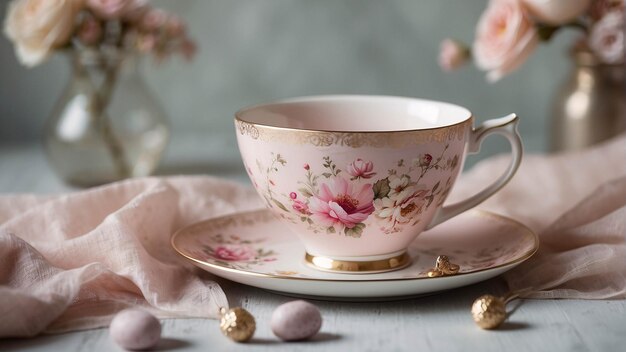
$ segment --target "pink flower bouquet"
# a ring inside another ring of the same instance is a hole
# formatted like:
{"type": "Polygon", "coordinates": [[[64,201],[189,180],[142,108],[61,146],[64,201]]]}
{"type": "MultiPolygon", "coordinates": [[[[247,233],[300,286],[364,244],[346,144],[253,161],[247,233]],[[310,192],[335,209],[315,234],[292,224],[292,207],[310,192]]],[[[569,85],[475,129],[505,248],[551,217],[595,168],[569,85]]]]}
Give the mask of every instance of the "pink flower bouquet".
{"type": "Polygon", "coordinates": [[[472,55],[478,68],[487,72],[487,79],[491,82],[495,82],[521,66],[532,53],[540,42],[549,41],[558,30],[568,27],[576,28],[582,31],[584,35],[578,45],[579,49],[591,51],[600,62],[611,64],[619,64],[624,62],[624,2],[620,0],[492,0],[482,15],[476,28],[475,39],[471,49],[461,42],[447,39],[442,42],[439,60],[440,67],[447,72],[462,66],[472,55]]]}
{"type": "Polygon", "coordinates": [[[108,50],[109,49],[135,49],[142,52],[155,54],[160,59],[177,52],[189,58],[195,53],[195,45],[187,36],[185,26],[181,19],[162,10],[151,8],[146,0],[14,0],[9,4],[4,27],[4,31],[8,38],[14,42],[17,56],[21,63],[30,67],[40,64],[54,51],[63,48],[108,50]]]}

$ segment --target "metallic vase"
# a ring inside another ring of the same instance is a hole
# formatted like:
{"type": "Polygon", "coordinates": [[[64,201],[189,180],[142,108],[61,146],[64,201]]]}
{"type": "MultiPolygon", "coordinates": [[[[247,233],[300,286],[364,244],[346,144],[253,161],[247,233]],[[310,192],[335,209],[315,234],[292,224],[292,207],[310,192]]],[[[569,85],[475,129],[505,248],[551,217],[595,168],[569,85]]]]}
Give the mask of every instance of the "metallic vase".
{"type": "Polygon", "coordinates": [[[590,52],[580,51],[573,54],[575,64],[565,83],[557,93],[552,110],[550,137],[549,143],[551,151],[575,150],[584,148],[608,139],[626,131],[626,92],[625,69],[624,64],[609,65],[600,63],[590,52]]]}

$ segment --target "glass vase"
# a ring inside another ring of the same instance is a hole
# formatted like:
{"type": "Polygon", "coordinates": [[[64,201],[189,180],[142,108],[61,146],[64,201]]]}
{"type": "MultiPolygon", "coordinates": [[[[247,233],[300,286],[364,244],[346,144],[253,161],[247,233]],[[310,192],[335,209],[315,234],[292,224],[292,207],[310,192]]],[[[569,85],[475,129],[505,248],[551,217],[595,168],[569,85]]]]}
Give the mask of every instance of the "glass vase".
{"type": "Polygon", "coordinates": [[[584,148],[618,135],[626,130],[626,91],[625,68],[624,64],[602,64],[588,51],[577,51],[572,54],[574,65],[568,77],[558,92],[553,103],[550,133],[550,147],[551,151],[575,150],[584,148]]]}
{"type": "Polygon", "coordinates": [[[49,162],[58,175],[67,183],[75,186],[86,187],[107,183],[131,177],[149,176],[156,168],[169,139],[169,127],[162,109],[149,91],[138,71],[138,59],[133,55],[125,52],[113,51],[83,50],[68,53],[72,64],[72,75],[69,83],[53,111],[46,126],[45,145],[49,162]]]}

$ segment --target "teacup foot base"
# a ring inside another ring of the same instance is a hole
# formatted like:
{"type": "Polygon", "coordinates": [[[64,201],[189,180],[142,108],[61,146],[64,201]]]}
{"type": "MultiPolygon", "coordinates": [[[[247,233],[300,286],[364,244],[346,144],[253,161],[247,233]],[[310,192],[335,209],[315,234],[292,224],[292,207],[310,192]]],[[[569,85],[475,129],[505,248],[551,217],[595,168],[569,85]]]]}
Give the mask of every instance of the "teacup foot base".
{"type": "Polygon", "coordinates": [[[328,272],[355,274],[366,274],[386,272],[397,270],[407,267],[411,262],[411,258],[406,252],[383,259],[364,261],[357,261],[339,260],[323,256],[312,255],[307,252],[305,255],[305,262],[310,266],[315,269],[328,272]]]}

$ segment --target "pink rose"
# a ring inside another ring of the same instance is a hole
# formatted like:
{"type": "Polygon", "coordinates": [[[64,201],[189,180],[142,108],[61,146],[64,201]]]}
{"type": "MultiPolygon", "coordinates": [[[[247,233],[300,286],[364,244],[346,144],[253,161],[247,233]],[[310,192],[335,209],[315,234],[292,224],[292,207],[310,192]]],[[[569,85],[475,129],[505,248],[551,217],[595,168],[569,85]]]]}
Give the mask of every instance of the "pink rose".
{"type": "Polygon", "coordinates": [[[487,78],[490,82],[495,82],[521,65],[535,49],[539,39],[534,25],[517,0],[491,0],[488,7],[482,15],[478,24],[475,41],[473,47],[473,52],[477,66],[481,69],[488,71],[487,78]]]}
{"type": "Polygon", "coordinates": [[[226,244],[218,246],[214,250],[214,256],[216,259],[228,261],[245,261],[250,260],[255,258],[255,251],[251,248],[247,246],[241,245],[230,245],[226,244]]]}
{"type": "Polygon", "coordinates": [[[312,214],[312,219],[321,225],[329,227],[331,226],[340,225],[351,228],[367,219],[370,214],[374,211],[373,201],[374,195],[371,184],[367,184],[353,188],[353,185],[341,177],[337,177],[326,184],[321,184],[319,195],[311,197],[309,209],[312,214]]]}
{"type": "Polygon", "coordinates": [[[306,162],[303,166],[304,169],[308,171],[309,169],[310,171],[310,165],[307,163],[306,162]]]}
{"type": "Polygon", "coordinates": [[[529,12],[541,22],[553,25],[561,25],[570,22],[583,14],[589,7],[591,0],[522,0],[522,1],[529,12]]]}
{"type": "Polygon", "coordinates": [[[361,178],[368,179],[377,174],[372,172],[373,168],[373,163],[370,161],[366,162],[359,158],[357,159],[346,167],[346,171],[354,178],[361,178]]]}
{"type": "Polygon", "coordinates": [[[624,46],[624,12],[617,10],[607,14],[592,27],[589,40],[589,44],[596,56],[606,63],[615,64],[623,62],[625,53],[624,46]]]}
{"type": "Polygon", "coordinates": [[[82,0],[23,0],[9,2],[4,28],[6,36],[15,44],[17,57],[22,64],[31,67],[39,64],[45,60],[53,50],[68,43],[74,30],[75,19],[82,6],[82,0]]]}
{"type": "Polygon", "coordinates": [[[147,0],[86,0],[87,7],[97,16],[105,20],[126,18],[127,17],[135,17],[138,13],[147,9],[147,0]]]}
{"type": "Polygon", "coordinates": [[[469,49],[459,42],[451,39],[446,39],[440,43],[439,65],[443,71],[449,72],[454,70],[460,67],[468,60],[470,56],[469,49]]]}

